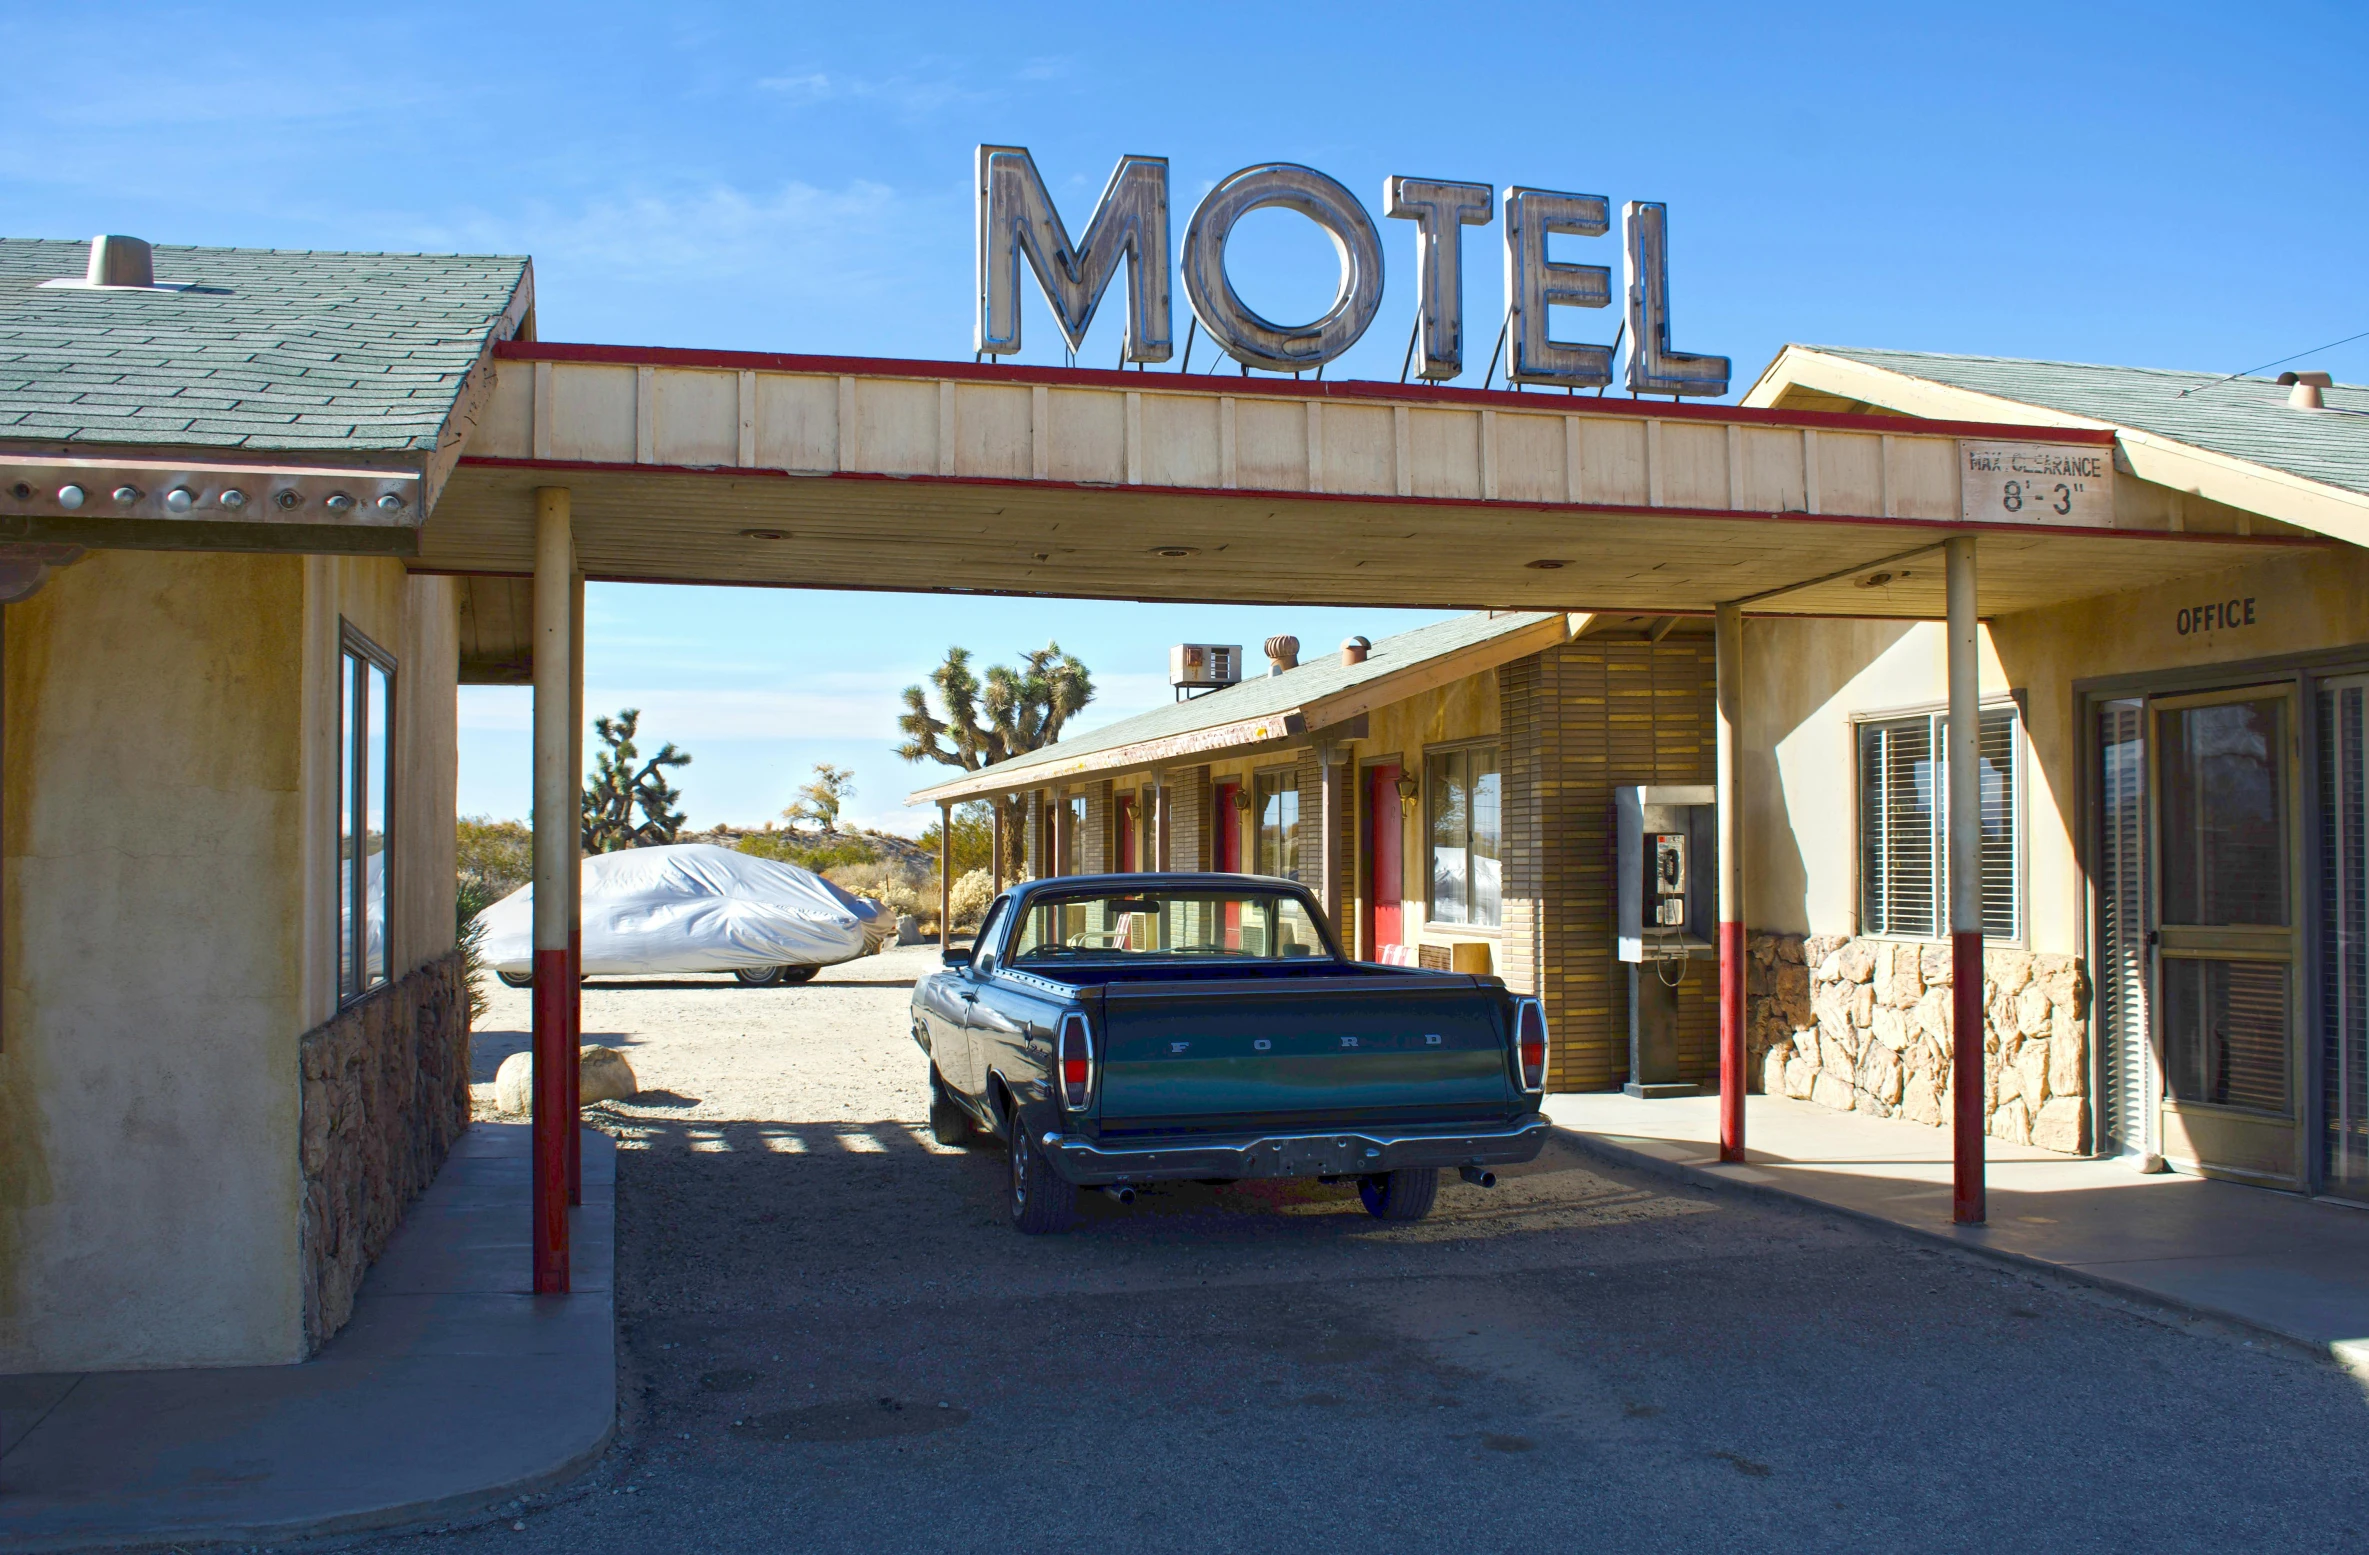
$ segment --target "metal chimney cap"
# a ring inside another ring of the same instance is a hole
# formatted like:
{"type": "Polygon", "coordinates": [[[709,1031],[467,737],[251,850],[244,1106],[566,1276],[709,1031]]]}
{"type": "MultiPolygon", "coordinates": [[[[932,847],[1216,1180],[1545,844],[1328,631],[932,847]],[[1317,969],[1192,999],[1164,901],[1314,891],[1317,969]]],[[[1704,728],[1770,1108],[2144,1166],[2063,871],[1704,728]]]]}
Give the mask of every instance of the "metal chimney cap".
{"type": "Polygon", "coordinates": [[[2275,381],[2282,386],[2291,386],[2288,402],[2292,408],[2314,410],[2325,409],[2322,391],[2332,385],[2332,375],[2322,371],[2298,372],[2282,372],[2275,381]]]}
{"type": "Polygon", "coordinates": [[[1264,651],[1270,662],[1270,674],[1278,674],[1297,667],[1297,657],[1300,644],[1295,635],[1276,635],[1265,640],[1264,651]]]}
{"type": "Polygon", "coordinates": [[[180,292],[192,290],[192,283],[160,284],[155,279],[152,246],[144,240],[124,235],[108,234],[92,238],[85,276],[79,279],[70,277],[40,282],[43,289],[180,292]]]}
{"type": "Polygon", "coordinates": [[[88,286],[134,287],[147,288],[155,284],[152,246],[144,240],[124,235],[99,235],[91,241],[86,280],[88,286]]]}
{"type": "Polygon", "coordinates": [[[1370,654],[1371,641],[1361,634],[1351,636],[1343,641],[1340,646],[1341,659],[1344,666],[1352,666],[1364,662],[1370,654]]]}

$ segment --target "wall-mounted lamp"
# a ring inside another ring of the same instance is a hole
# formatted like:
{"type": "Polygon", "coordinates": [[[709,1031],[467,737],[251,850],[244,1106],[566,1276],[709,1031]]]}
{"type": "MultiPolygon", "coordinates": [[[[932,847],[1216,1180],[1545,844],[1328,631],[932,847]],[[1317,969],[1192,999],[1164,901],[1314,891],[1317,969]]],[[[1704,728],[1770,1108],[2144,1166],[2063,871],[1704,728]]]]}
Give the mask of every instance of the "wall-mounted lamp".
{"type": "Polygon", "coordinates": [[[1232,793],[1232,803],[1234,808],[1241,811],[1247,811],[1252,808],[1253,802],[1251,794],[1245,789],[1237,786],[1232,793]]]}
{"type": "Polygon", "coordinates": [[[1397,781],[1395,786],[1402,804],[1402,810],[1409,812],[1413,810],[1420,792],[1419,780],[1411,774],[1404,774],[1397,781]]]}

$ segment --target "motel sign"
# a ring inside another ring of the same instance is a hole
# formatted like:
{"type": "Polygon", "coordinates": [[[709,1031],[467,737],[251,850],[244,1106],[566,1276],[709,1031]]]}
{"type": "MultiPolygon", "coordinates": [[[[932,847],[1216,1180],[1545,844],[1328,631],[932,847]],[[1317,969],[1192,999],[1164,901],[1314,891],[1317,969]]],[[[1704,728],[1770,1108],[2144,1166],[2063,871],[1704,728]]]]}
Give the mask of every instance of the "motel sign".
{"type": "MultiPolygon", "coordinates": [[[[1192,315],[1221,349],[1245,366],[1298,375],[1338,358],[1365,333],[1381,306],[1384,269],[1380,231],[1369,212],[1344,184],[1298,163],[1264,163],[1241,169],[1218,183],[1195,209],[1186,227],[1180,263],[1192,315]],[[1298,326],[1270,321],[1244,303],[1227,278],[1224,260],[1230,233],[1249,212],[1271,207],[1294,211],[1319,226],[1336,247],[1341,276],[1335,302],[1321,318],[1298,326]]],[[[1105,292],[1123,265],[1127,274],[1124,361],[1165,362],[1173,353],[1168,171],[1164,157],[1122,156],[1078,241],[1073,242],[1027,149],[983,144],[977,148],[978,311],[974,347],[980,354],[1005,355],[1021,348],[1022,264],[1034,275],[1072,351],[1079,347],[1105,292]]],[[[1610,384],[1618,339],[1628,340],[1625,385],[1635,395],[1718,396],[1728,391],[1730,359],[1676,351],[1671,344],[1665,205],[1631,200],[1622,207],[1625,315],[1614,344],[1570,343],[1552,337],[1548,318],[1554,306],[1601,308],[1611,304],[1610,267],[1549,259],[1549,234],[1600,237],[1610,230],[1610,204],[1603,196],[1514,187],[1504,193],[1507,375],[1511,384],[1600,389],[1610,384]]],[[[1496,219],[1492,185],[1391,175],[1384,184],[1384,215],[1413,223],[1416,235],[1418,310],[1415,371],[1426,380],[1453,379],[1464,365],[1462,229],[1496,219]]]]}

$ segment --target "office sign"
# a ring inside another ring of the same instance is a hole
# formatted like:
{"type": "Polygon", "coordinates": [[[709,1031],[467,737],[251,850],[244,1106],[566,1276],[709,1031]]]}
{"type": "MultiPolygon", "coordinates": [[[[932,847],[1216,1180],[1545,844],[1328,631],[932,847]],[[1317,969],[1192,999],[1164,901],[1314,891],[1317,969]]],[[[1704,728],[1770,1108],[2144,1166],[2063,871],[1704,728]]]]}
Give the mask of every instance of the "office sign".
{"type": "MultiPolygon", "coordinates": [[[[1293,374],[1319,369],[1351,348],[1374,322],[1384,293],[1384,238],[1373,216],[1347,187],[1314,168],[1279,162],[1247,166],[1217,183],[1191,214],[1180,245],[1183,280],[1192,314],[1217,347],[1247,367],[1293,374]],[[1330,237],[1341,271],[1335,301],[1319,318],[1299,323],[1270,321],[1243,302],[1224,272],[1228,239],[1242,217],[1262,208],[1290,209],[1330,237]]],[[[1022,269],[1033,275],[1071,349],[1078,349],[1110,284],[1124,270],[1127,317],[1122,360],[1143,365],[1174,356],[1168,175],[1164,157],[1122,156],[1080,236],[1074,242],[1026,148],[982,144],[977,150],[977,304],[974,349],[995,356],[1021,349],[1022,269]]],[[[1601,237],[1611,230],[1607,197],[1516,187],[1505,193],[1506,369],[1511,383],[1576,389],[1609,386],[1616,345],[1561,341],[1548,327],[1552,307],[1605,308],[1612,302],[1610,266],[1548,258],[1548,236],[1601,237]]],[[[1490,184],[1393,176],[1385,181],[1383,215],[1414,228],[1417,296],[1415,374],[1435,382],[1456,378],[1465,368],[1462,229],[1496,220],[1495,190],[1490,184]]],[[[1625,386],[1638,395],[1719,396],[1729,388],[1729,358],[1676,351],[1671,344],[1666,208],[1660,202],[1632,201],[1623,206],[1624,314],[1614,338],[1627,341],[1625,386]]]]}
{"type": "Polygon", "coordinates": [[[2111,528],[2113,520],[2112,450],[2104,447],[2037,443],[1962,440],[1959,444],[1962,517],[1971,522],[2111,528]]]}

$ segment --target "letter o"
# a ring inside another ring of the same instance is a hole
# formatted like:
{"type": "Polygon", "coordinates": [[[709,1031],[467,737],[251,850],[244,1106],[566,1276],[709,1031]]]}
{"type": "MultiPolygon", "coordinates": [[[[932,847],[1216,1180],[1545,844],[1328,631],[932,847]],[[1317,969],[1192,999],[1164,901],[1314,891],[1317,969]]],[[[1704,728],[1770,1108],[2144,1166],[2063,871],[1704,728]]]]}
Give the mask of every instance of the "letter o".
{"type": "Polygon", "coordinates": [[[2191,628],[2191,613],[2189,609],[2183,608],[2177,613],[2176,628],[2177,634],[2182,636],[2189,635],[2191,628]]]}
{"type": "Polygon", "coordinates": [[[1219,183],[1194,211],[1185,236],[1181,269],[1192,311],[1221,348],[1242,363],[1274,371],[1295,373],[1319,367],[1343,354],[1362,336],[1377,314],[1384,293],[1380,234],[1370,214],[1345,186],[1323,173],[1298,164],[1275,163],[1243,168],[1219,183]],[[1335,303],[1322,317],[1305,326],[1281,326],[1251,310],[1240,298],[1225,273],[1225,249],[1235,224],[1249,212],[1268,207],[1290,209],[1310,219],[1331,238],[1341,263],[1341,280],[1335,303]]]}

